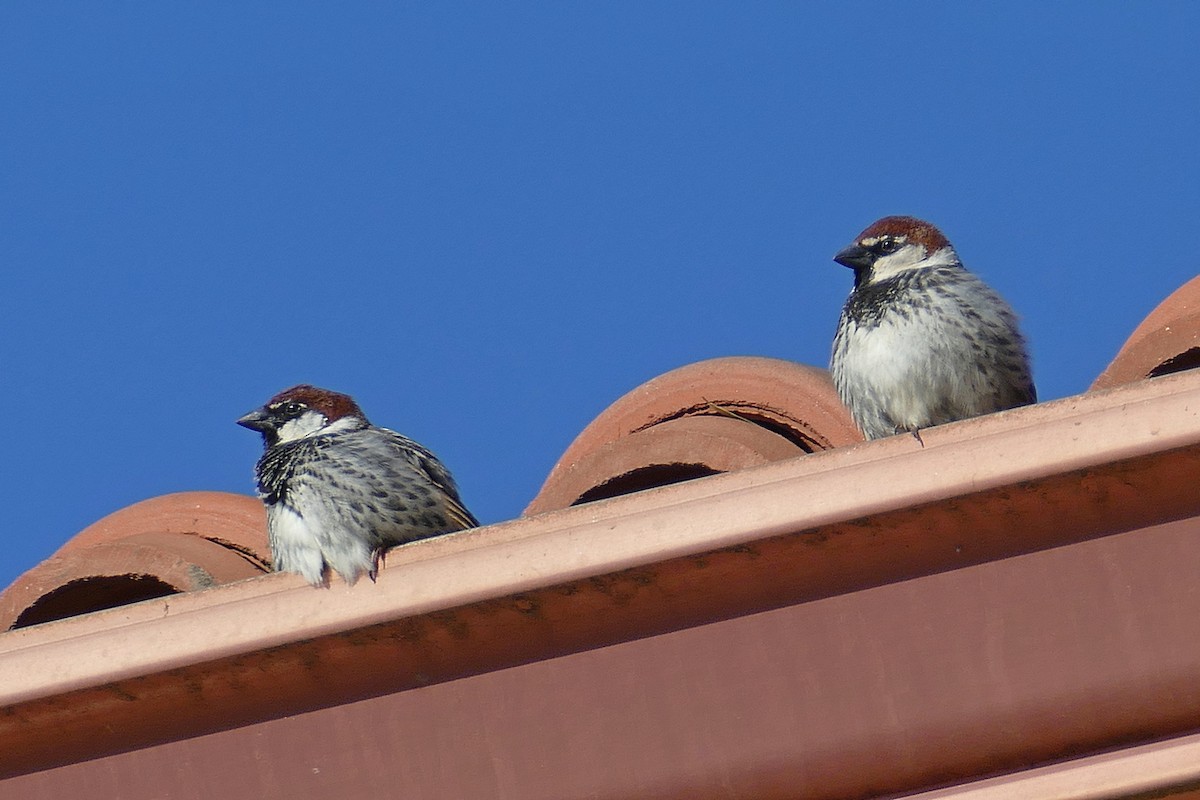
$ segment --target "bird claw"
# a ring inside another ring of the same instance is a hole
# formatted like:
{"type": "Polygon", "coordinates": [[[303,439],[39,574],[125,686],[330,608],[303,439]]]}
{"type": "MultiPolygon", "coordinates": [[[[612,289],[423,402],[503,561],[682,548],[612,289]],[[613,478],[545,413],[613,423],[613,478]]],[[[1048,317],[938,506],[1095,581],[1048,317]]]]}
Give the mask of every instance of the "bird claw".
{"type": "Polygon", "coordinates": [[[375,583],[380,568],[384,565],[385,557],[385,550],[378,549],[372,552],[372,565],[367,574],[371,581],[375,583]]]}

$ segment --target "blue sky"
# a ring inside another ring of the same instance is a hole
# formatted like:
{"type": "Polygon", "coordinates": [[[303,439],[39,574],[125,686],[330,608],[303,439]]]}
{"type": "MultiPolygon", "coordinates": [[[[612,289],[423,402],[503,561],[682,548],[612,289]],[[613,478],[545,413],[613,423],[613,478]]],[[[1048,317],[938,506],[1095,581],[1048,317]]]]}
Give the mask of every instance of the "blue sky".
{"type": "Polygon", "coordinates": [[[403,431],[440,454],[458,477],[466,502],[485,523],[518,516],[571,439],[616,397],[653,376],[696,360],[741,353],[823,365],[851,276],[830,257],[876,217],[902,212],[939,224],[969,266],[998,288],[1022,315],[1043,400],[1084,392],[1140,320],[1164,297],[1198,272],[1194,238],[1200,211],[1200,69],[1195,44],[1198,4],[1030,3],[254,3],[242,3],[6,3],[0,6],[0,307],[6,557],[0,561],[2,587],[93,521],[132,502],[177,490],[210,489],[249,493],[261,441],[232,421],[283,387],[306,381],[354,394],[375,422],[403,431]]]}

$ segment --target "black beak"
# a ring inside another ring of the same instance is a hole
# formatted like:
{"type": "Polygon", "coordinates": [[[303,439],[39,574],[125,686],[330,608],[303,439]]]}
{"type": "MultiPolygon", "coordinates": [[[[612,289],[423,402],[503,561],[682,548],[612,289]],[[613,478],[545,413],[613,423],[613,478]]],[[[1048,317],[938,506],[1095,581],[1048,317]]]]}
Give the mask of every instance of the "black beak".
{"type": "Polygon", "coordinates": [[[237,424],[249,429],[262,433],[266,433],[274,429],[274,424],[270,415],[262,409],[257,409],[246,414],[237,420],[237,424]]]}
{"type": "Polygon", "coordinates": [[[845,248],[834,257],[835,262],[859,272],[870,268],[875,260],[875,255],[867,249],[856,243],[845,248]]]}

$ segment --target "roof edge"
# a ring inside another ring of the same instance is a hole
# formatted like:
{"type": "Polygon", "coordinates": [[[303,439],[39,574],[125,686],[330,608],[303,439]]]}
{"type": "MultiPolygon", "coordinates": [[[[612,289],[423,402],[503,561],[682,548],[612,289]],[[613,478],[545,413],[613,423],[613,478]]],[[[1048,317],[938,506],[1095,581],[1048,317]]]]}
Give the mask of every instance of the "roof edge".
{"type": "Polygon", "coordinates": [[[737,546],[783,534],[799,532],[1141,457],[1200,447],[1200,373],[1196,371],[981,417],[922,431],[924,446],[906,434],[416,542],[391,551],[377,584],[361,582],[353,588],[336,581],[329,590],[316,590],[294,575],[271,575],[0,634],[0,705],[288,643],[626,569],[737,546]],[[127,646],[104,663],[88,656],[96,640],[119,628],[127,646]],[[212,623],[214,629],[201,640],[186,634],[187,629],[212,623]]]}
{"type": "Polygon", "coordinates": [[[1107,800],[1126,797],[1162,797],[1175,791],[1194,790],[1200,783],[1200,735],[1189,735],[1036,768],[1017,773],[915,794],[905,794],[900,800],[1010,800],[1014,798],[1054,798],[1058,800],[1107,800]]]}
{"type": "Polygon", "coordinates": [[[1193,477],[1200,471],[1200,371],[974,419],[923,431],[924,448],[911,436],[899,436],[567,509],[404,546],[392,552],[378,582],[315,590],[294,575],[273,575],[0,634],[0,703],[12,711],[0,720],[0,771],[29,771],[171,736],[194,734],[389,692],[1016,555],[1200,513],[1193,477]]]}

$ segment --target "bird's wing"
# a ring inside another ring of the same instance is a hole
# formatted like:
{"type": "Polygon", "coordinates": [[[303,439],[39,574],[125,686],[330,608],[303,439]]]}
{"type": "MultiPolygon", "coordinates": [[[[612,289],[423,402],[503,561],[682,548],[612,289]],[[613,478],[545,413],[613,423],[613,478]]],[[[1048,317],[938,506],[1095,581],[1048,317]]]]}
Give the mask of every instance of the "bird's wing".
{"type": "Polygon", "coordinates": [[[463,504],[455,481],[450,472],[434,454],[418,443],[394,431],[387,429],[379,429],[387,434],[392,443],[413,465],[422,474],[444,494],[447,500],[446,511],[451,520],[463,528],[478,527],[480,523],[463,504]]]}

